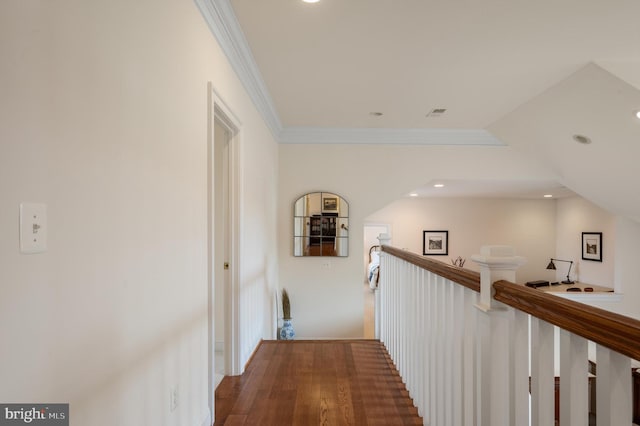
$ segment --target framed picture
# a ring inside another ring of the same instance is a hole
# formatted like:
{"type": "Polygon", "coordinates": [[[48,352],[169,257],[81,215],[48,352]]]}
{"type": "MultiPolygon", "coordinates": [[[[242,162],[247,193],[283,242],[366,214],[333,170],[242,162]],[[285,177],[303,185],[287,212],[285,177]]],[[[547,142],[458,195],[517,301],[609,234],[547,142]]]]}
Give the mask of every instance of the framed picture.
{"type": "Polygon", "coordinates": [[[582,259],[602,262],[602,232],[582,232],[582,259]]]}
{"type": "Polygon", "coordinates": [[[323,211],[337,211],[338,206],[338,202],[336,197],[326,197],[324,198],[323,199],[323,211]]]}
{"type": "Polygon", "coordinates": [[[423,255],[448,255],[448,231],[429,231],[425,230],[423,233],[423,255]]]}

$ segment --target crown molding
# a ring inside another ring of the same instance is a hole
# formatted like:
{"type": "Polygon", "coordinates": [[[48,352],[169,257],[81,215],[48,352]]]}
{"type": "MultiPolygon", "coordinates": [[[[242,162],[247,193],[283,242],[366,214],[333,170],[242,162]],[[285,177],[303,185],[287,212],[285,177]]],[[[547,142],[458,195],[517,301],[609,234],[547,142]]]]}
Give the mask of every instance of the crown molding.
{"type": "Polygon", "coordinates": [[[355,128],[321,128],[299,127],[291,127],[283,129],[280,135],[280,143],[287,144],[382,144],[405,145],[458,145],[462,146],[477,145],[504,146],[505,144],[483,129],[409,129],[355,128]]]}
{"type": "Polygon", "coordinates": [[[283,127],[270,95],[239,24],[229,0],[194,0],[210,29],[230,63],[271,132],[277,142],[287,144],[353,144],[436,145],[495,145],[500,146],[504,144],[485,130],[447,129],[405,129],[349,128],[283,127]]]}
{"type": "Polygon", "coordinates": [[[267,124],[275,139],[279,141],[282,125],[269,93],[246,40],[231,6],[228,0],[194,0],[204,18],[230,63],[233,69],[241,81],[257,109],[267,124]]]}

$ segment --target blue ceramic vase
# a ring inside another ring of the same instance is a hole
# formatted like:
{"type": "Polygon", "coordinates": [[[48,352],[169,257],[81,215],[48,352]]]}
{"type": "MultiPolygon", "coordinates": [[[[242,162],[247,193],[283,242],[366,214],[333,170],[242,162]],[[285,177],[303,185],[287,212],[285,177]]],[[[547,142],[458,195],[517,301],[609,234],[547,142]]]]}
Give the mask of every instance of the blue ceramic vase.
{"type": "Polygon", "coordinates": [[[293,340],[295,336],[295,332],[291,322],[291,319],[283,319],[283,325],[281,329],[280,330],[280,339],[283,340],[293,340]]]}

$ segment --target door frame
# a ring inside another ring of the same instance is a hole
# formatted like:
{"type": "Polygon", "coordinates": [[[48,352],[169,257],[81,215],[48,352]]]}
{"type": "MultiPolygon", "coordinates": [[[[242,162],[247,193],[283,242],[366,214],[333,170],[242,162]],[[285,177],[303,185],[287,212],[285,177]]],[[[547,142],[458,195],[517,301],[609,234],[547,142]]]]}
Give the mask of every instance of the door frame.
{"type": "Polygon", "coordinates": [[[223,268],[224,261],[229,263],[228,278],[225,289],[225,328],[224,333],[225,375],[240,375],[239,346],[240,338],[239,315],[239,297],[238,286],[240,266],[240,229],[239,225],[240,209],[240,130],[241,124],[237,117],[222,99],[209,81],[207,87],[208,97],[207,126],[207,218],[208,308],[208,401],[212,420],[215,420],[215,295],[214,279],[216,268],[223,268]],[[222,143],[228,143],[228,200],[227,213],[229,229],[228,259],[220,258],[215,251],[214,221],[216,210],[214,199],[214,160],[215,144],[221,142],[214,140],[214,127],[216,122],[223,124],[229,139],[222,143]]]}

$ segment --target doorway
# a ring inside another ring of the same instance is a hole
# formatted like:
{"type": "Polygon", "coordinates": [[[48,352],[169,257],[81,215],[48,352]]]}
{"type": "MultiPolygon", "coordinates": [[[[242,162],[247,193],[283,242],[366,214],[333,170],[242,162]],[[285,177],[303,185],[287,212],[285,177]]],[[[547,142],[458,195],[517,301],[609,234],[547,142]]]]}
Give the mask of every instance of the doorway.
{"type": "Polygon", "coordinates": [[[380,244],[377,238],[381,233],[390,234],[390,224],[365,224],[363,233],[364,237],[364,290],[364,338],[369,339],[375,338],[375,317],[376,313],[375,300],[375,293],[370,287],[368,279],[369,260],[369,253],[372,246],[380,244]]]}
{"type": "Polygon", "coordinates": [[[238,346],[239,338],[236,282],[239,268],[238,251],[238,176],[239,126],[238,121],[209,83],[208,89],[209,99],[208,132],[208,331],[208,362],[209,406],[212,417],[215,421],[215,389],[224,376],[238,374],[238,346]]]}
{"type": "Polygon", "coordinates": [[[220,383],[223,377],[230,372],[227,368],[229,351],[225,350],[227,313],[226,302],[230,286],[229,266],[230,268],[229,252],[230,243],[229,220],[229,146],[231,139],[231,135],[227,127],[214,115],[214,139],[213,166],[214,174],[213,185],[214,223],[213,227],[214,231],[213,247],[214,277],[213,283],[214,293],[214,362],[215,388],[220,383]]]}

